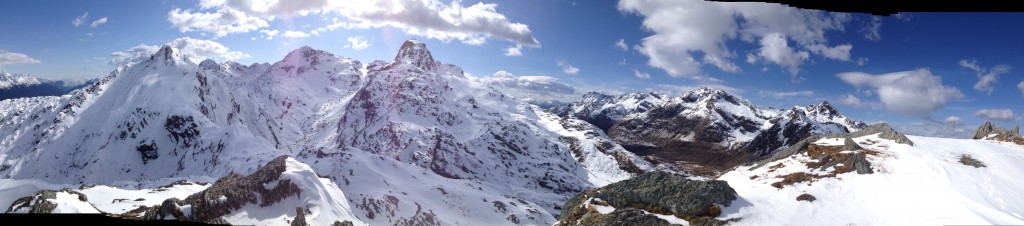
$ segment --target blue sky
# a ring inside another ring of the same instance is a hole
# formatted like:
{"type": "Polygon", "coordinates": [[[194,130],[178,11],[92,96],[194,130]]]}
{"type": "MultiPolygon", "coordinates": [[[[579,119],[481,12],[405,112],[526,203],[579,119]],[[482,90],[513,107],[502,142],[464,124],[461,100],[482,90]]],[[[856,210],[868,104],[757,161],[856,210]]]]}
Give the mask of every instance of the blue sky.
{"type": "Polygon", "coordinates": [[[545,90],[532,90],[540,96],[570,99],[590,90],[611,93],[649,91],[678,93],[704,85],[728,90],[761,105],[783,108],[829,101],[851,118],[873,122],[886,121],[912,134],[965,137],[986,119],[1007,127],[1020,124],[1024,94],[1024,29],[1018,23],[1024,20],[1023,13],[907,13],[889,17],[809,11],[762,3],[718,3],[698,1],[545,1],[541,0],[485,1],[412,0],[346,1],[209,0],[201,1],[42,1],[5,1],[0,4],[0,69],[54,79],[99,77],[107,74],[118,64],[131,61],[169,43],[189,50],[195,57],[249,63],[277,61],[292,50],[305,45],[362,61],[390,60],[404,40],[416,38],[427,43],[437,60],[462,66],[467,73],[485,79],[502,70],[504,76],[538,76],[574,87],[576,92],[544,94],[545,90]],[[518,49],[519,55],[508,56],[509,48],[518,49]]]}

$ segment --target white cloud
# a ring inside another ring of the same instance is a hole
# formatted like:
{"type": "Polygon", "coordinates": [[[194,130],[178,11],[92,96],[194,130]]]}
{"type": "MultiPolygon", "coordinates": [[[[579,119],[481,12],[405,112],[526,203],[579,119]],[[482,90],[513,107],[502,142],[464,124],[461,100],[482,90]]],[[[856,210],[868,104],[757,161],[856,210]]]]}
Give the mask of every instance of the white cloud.
{"type": "Polygon", "coordinates": [[[354,50],[360,50],[368,48],[372,45],[370,43],[365,37],[359,36],[351,36],[346,39],[350,43],[347,45],[345,45],[345,48],[351,48],[354,50]]]}
{"type": "MultiPolygon", "coordinates": [[[[795,74],[799,72],[799,66],[813,54],[837,53],[825,51],[808,52],[808,47],[813,45],[832,46],[825,37],[826,31],[844,31],[844,25],[852,17],[848,14],[799,9],[778,4],[739,2],[716,2],[697,0],[620,0],[617,7],[622,12],[633,13],[643,17],[643,27],[654,34],[641,40],[635,49],[648,57],[648,65],[665,70],[670,76],[689,78],[702,76],[702,67],[709,64],[728,72],[740,72],[732,68],[736,53],[728,48],[727,42],[737,39],[749,43],[761,45],[760,52],[765,59],[761,62],[780,65],[785,71],[795,74]]],[[[752,63],[758,62],[758,58],[748,54],[747,62],[752,63]]],[[[843,55],[832,54],[830,60],[843,55]]]]}
{"type": "Polygon", "coordinates": [[[743,71],[739,67],[732,62],[721,57],[716,55],[705,55],[705,56],[702,62],[706,64],[710,64],[715,66],[721,70],[726,72],[733,73],[737,73],[743,71]]]}
{"type": "Polygon", "coordinates": [[[1008,109],[982,109],[975,112],[974,115],[980,117],[985,118],[991,120],[998,120],[1007,121],[1014,120],[1015,116],[1012,110],[1008,109]]]}
{"type": "Polygon", "coordinates": [[[102,17],[104,18],[101,18],[92,22],[90,25],[91,28],[96,28],[96,27],[105,23],[108,21],[107,17],[102,17]]]}
{"type": "Polygon", "coordinates": [[[181,32],[185,32],[196,31],[213,33],[217,37],[221,37],[235,33],[244,33],[261,29],[269,26],[268,21],[258,17],[250,16],[237,10],[227,9],[222,9],[212,12],[198,12],[194,13],[189,10],[174,9],[168,13],[168,21],[181,32]]]}
{"type": "Polygon", "coordinates": [[[826,58],[843,61],[850,61],[850,52],[853,48],[852,44],[843,44],[831,47],[826,46],[822,44],[816,44],[814,45],[807,46],[807,49],[814,53],[822,56],[826,58]]]}
{"type": "Polygon", "coordinates": [[[1023,96],[1024,94],[1024,81],[1020,82],[1017,86],[1017,87],[1021,92],[1023,96]]]}
{"type": "Polygon", "coordinates": [[[943,85],[940,77],[932,74],[928,69],[918,69],[918,70],[898,72],[876,75],[859,72],[851,72],[841,73],[837,75],[844,82],[856,88],[872,88],[886,110],[896,113],[925,118],[930,118],[929,113],[942,107],[951,101],[964,99],[964,95],[956,88],[943,85]]]}
{"type": "Polygon", "coordinates": [[[860,31],[864,34],[864,38],[871,41],[881,41],[880,29],[881,31],[882,22],[881,17],[877,16],[871,16],[871,20],[864,24],[864,25],[860,31]]]}
{"type": "Polygon", "coordinates": [[[850,94],[846,94],[839,97],[839,103],[855,107],[856,108],[861,108],[864,106],[861,100],[855,96],[850,94]]]}
{"type": "Polygon", "coordinates": [[[460,1],[454,1],[449,4],[445,4],[437,0],[377,0],[355,1],[328,1],[324,0],[304,1],[262,0],[203,0],[195,13],[190,9],[173,9],[167,19],[182,32],[196,30],[215,33],[218,37],[234,33],[244,33],[268,26],[266,22],[278,19],[316,14],[326,18],[333,18],[331,25],[316,29],[317,33],[342,28],[349,29],[390,27],[402,30],[409,34],[445,41],[458,40],[471,45],[483,44],[488,38],[500,38],[531,47],[538,47],[541,43],[536,40],[526,24],[512,22],[503,14],[497,12],[497,4],[479,3],[464,7],[460,1]]]}
{"type": "Polygon", "coordinates": [[[265,34],[265,39],[270,40],[271,40],[280,33],[278,30],[268,30],[264,29],[259,31],[264,34],[265,34]]]}
{"type": "Polygon", "coordinates": [[[628,51],[629,47],[628,46],[625,42],[624,39],[619,39],[614,45],[623,51],[628,51]]]}
{"type": "Polygon", "coordinates": [[[6,65],[17,64],[39,64],[42,62],[33,58],[32,58],[25,54],[20,53],[12,52],[2,49],[0,49],[0,66],[6,65]]]}
{"type": "MultiPolygon", "coordinates": [[[[963,123],[955,123],[944,121],[926,121],[907,123],[889,123],[895,129],[908,135],[912,135],[934,137],[957,138],[970,138],[974,131],[973,128],[966,128],[963,123]]],[[[952,116],[951,117],[958,119],[958,117],[952,116]]]]}
{"type": "Polygon", "coordinates": [[[634,69],[634,76],[641,79],[651,79],[651,78],[650,74],[642,72],[641,73],[638,69],[634,69]]]}
{"type": "Polygon", "coordinates": [[[998,65],[989,69],[984,68],[977,64],[977,60],[972,60],[962,59],[959,63],[960,66],[974,71],[979,80],[973,87],[974,89],[991,95],[996,89],[992,85],[999,79],[999,75],[1009,73],[1011,69],[1008,65],[998,65]]]}
{"type": "Polygon", "coordinates": [[[522,46],[521,44],[517,44],[515,45],[505,49],[505,56],[522,56],[522,51],[521,53],[522,46]]]}
{"type": "MultiPolygon", "coordinates": [[[[229,61],[250,56],[241,52],[231,50],[221,44],[210,40],[202,40],[183,37],[174,40],[166,44],[176,49],[177,52],[188,58],[194,63],[198,63],[206,59],[212,59],[220,61],[229,61]]],[[[148,58],[159,50],[160,46],[140,44],[125,51],[115,52],[111,54],[111,59],[108,63],[112,65],[120,65],[128,63],[134,63],[142,61],[148,58]]]]}
{"type": "Polygon", "coordinates": [[[780,65],[786,71],[795,77],[800,70],[799,66],[810,57],[808,51],[800,51],[798,52],[789,47],[787,40],[782,34],[776,33],[772,33],[763,37],[760,42],[762,47],[758,53],[758,56],[766,61],[780,65]]]}
{"type": "Polygon", "coordinates": [[[284,32],[283,31],[282,37],[297,39],[306,38],[310,36],[310,34],[300,31],[289,30],[284,32]]]}
{"type": "Polygon", "coordinates": [[[956,116],[947,116],[942,122],[947,124],[956,125],[961,125],[963,124],[962,119],[956,116]]]}
{"type": "Polygon", "coordinates": [[[563,72],[567,74],[574,75],[578,74],[580,70],[580,69],[564,62],[563,60],[559,60],[555,63],[560,67],[561,67],[563,72]]]}
{"type": "Polygon", "coordinates": [[[759,95],[763,97],[771,97],[775,99],[780,99],[796,97],[809,97],[814,95],[814,92],[809,90],[805,91],[780,92],[770,91],[765,91],[763,90],[759,92],[759,95]]]}
{"type": "Polygon", "coordinates": [[[88,12],[85,12],[84,14],[80,16],[73,19],[71,23],[76,27],[78,27],[82,25],[86,20],[88,17],[88,12]]]}
{"type": "Polygon", "coordinates": [[[491,76],[479,77],[476,80],[495,88],[505,93],[519,98],[537,100],[549,100],[570,101],[580,97],[574,94],[579,89],[571,85],[567,84],[556,78],[547,76],[516,76],[506,71],[498,71],[491,76]]]}

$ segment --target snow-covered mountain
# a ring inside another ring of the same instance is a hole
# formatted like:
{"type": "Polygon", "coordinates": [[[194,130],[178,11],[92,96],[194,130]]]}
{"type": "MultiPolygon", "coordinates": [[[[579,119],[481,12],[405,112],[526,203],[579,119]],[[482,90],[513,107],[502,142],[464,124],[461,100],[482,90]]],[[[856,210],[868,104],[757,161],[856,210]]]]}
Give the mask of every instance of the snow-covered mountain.
{"type": "Polygon", "coordinates": [[[206,182],[232,172],[249,173],[279,155],[291,155],[341,187],[357,219],[370,224],[474,225],[517,224],[552,224],[564,200],[582,190],[621,180],[642,172],[653,170],[653,166],[614,143],[603,132],[581,121],[566,121],[464,76],[460,67],[435,61],[424,43],[413,40],[405,42],[392,62],[378,61],[366,64],[307,47],[299,48],[273,64],[242,65],[231,62],[220,63],[209,60],[195,64],[167,45],[147,60],[119,68],[90,86],[61,97],[36,97],[0,101],[0,175],[14,179],[33,179],[56,184],[134,184],[142,189],[160,185],[169,178],[184,178],[206,182]],[[562,140],[576,140],[572,146],[562,140]]]}
{"type": "Polygon", "coordinates": [[[48,96],[57,96],[66,94],[72,90],[84,87],[95,81],[95,79],[61,80],[50,80],[38,78],[27,74],[15,74],[4,71],[0,71],[0,100],[25,97],[48,96]]]}
{"type": "Polygon", "coordinates": [[[842,115],[827,102],[808,106],[797,106],[787,110],[756,106],[748,101],[721,90],[704,87],[693,90],[677,97],[670,97],[655,93],[634,93],[617,96],[589,93],[570,105],[551,110],[556,114],[578,118],[603,127],[612,139],[634,152],[645,156],[653,162],[676,166],[696,174],[715,175],[738,164],[765,157],[812,134],[846,133],[863,127],[865,123],[851,120],[842,115]]]}

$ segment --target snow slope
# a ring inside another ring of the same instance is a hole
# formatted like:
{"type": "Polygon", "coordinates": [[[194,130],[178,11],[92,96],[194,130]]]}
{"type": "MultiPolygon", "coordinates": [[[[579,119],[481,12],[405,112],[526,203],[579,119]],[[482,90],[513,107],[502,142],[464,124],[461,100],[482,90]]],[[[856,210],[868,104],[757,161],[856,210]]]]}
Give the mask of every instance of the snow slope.
{"type": "MultiPolygon", "coordinates": [[[[808,169],[804,164],[810,158],[800,154],[766,164],[770,166],[782,163],[782,167],[739,168],[723,175],[718,179],[728,181],[741,197],[730,207],[726,208],[718,219],[741,218],[733,225],[992,225],[1024,224],[1024,183],[1020,179],[1024,174],[1024,146],[1006,142],[909,136],[915,146],[900,144],[871,135],[853,139],[863,148],[878,151],[879,155],[868,155],[875,174],[842,173],[833,178],[823,178],[810,183],[802,182],[777,188],[770,185],[781,180],[778,176],[801,172],[819,175],[825,172],[808,169]],[[981,161],[988,166],[979,168],[960,163],[960,158],[965,155],[981,161]],[[817,198],[814,202],[796,201],[796,197],[805,193],[817,198]]],[[[819,140],[820,145],[842,145],[842,140],[819,140]]]]}

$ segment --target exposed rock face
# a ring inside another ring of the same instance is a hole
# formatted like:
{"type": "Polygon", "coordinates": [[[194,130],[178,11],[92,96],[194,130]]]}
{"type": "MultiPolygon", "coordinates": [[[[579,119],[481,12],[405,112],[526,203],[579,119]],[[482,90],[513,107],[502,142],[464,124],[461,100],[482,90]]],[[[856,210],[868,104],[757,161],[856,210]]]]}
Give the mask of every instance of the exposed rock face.
{"type": "Polygon", "coordinates": [[[996,127],[995,125],[990,122],[986,121],[983,125],[978,128],[972,138],[973,139],[984,139],[1000,141],[1009,142],[1013,142],[1019,144],[1024,145],[1024,139],[1019,132],[1019,126],[1015,126],[1013,129],[1007,130],[1003,128],[996,127]]]}
{"type": "Polygon", "coordinates": [[[570,225],[594,223],[599,224],[607,223],[616,225],[624,223],[629,224],[621,221],[628,219],[641,220],[652,225],[664,225],[660,222],[644,216],[628,216],[643,213],[629,209],[643,210],[652,213],[671,215],[691,223],[712,224],[719,221],[713,219],[721,213],[721,208],[729,206],[736,197],[736,192],[724,181],[707,181],[693,180],[661,171],[655,171],[597,189],[582,193],[567,201],[559,219],[561,225],[570,225]],[[613,212],[606,215],[595,211],[590,205],[609,206],[615,208],[617,213],[613,212]]]}

